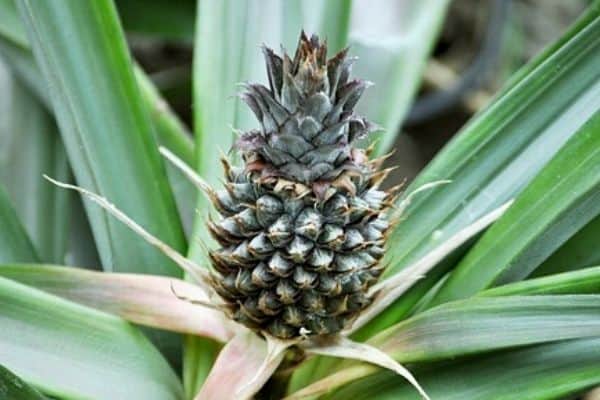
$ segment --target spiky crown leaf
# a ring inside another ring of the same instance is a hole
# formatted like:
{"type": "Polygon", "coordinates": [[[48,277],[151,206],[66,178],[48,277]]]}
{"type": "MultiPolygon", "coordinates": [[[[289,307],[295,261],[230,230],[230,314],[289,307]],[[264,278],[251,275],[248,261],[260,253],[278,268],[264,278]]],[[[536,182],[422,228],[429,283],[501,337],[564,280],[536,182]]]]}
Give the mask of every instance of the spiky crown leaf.
{"type": "Polygon", "coordinates": [[[376,129],[375,125],[354,113],[353,109],[369,83],[359,79],[349,79],[353,59],[347,57],[347,48],[327,60],[327,46],[314,35],[309,39],[302,31],[293,61],[285,51],[282,58],[267,47],[263,47],[269,80],[269,88],[259,84],[247,84],[245,92],[240,95],[253,111],[261,125],[261,129],[244,132],[237,142],[237,148],[243,153],[248,169],[259,170],[264,177],[277,176],[308,185],[333,182],[342,174],[363,171],[366,160],[362,150],[352,148],[352,143],[376,129]]]}

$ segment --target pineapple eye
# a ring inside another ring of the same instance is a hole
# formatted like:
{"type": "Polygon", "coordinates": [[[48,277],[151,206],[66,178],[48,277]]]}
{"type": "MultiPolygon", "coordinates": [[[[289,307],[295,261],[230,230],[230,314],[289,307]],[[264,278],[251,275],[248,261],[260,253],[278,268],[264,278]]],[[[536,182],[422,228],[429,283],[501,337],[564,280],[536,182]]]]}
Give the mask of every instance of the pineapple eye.
{"type": "Polygon", "coordinates": [[[304,263],[306,260],[309,253],[314,246],[314,242],[299,235],[296,235],[290,244],[286,248],[288,256],[292,260],[297,263],[304,263]]]}
{"type": "Polygon", "coordinates": [[[295,233],[299,234],[312,240],[316,240],[321,232],[322,218],[318,211],[314,209],[308,208],[304,208],[304,210],[300,213],[296,219],[295,226],[295,233]]]}
{"type": "Polygon", "coordinates": [[[291,275],[293,271],[294,264],[282,257],[280,252],[276,252],[269,261],[268,264],[269,270],[275,275],[281,278],[287,277],[291,275]]]}
{"type": "Polygon", "coordinates": [[[304,270],[301,266],[297,266],[294,270],[293,276],[292,278],[296,286],[302,290],[312,289],[317,283],[318,277],[317,273],[311,272],[304,270]]]}

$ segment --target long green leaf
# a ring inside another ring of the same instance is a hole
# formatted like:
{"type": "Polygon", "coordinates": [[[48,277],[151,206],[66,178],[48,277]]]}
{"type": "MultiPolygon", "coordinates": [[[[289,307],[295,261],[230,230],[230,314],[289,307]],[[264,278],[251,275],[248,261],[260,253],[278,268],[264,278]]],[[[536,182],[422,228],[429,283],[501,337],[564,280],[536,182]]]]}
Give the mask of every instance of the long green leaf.
{"type": "Polygon", "coordinates": [[[150,112],[150,117],[158,135],[158,139],[162,145],[166,147],[189,165],[193,165],[195,161],[194,146],[191,135],[187,130],[183,123],[170,108],[150,79],[139,66],[135,66],[135,77],[140,89],[143,100],[150,112]]]}
{"type": "MultiPolygon", "coordinates": [[[[37,217],[37,204],[44,208],[44,202],[55,203],[53,199],[57,199],[56,206],[61,203],[70,208],[70,214],[64,221],[69,223],[70,238],[67,251],[68,257],[63,261],[67,264],[99,269],[101,264],[85,212],[80,200],[67,193],[36,181],[44,173],[49,173],[67,181],[67,178],[61,174],[63,159],[66,165],[65,151],[54,122],[52,125],[52,132],[45,132],[46,136],[34,132],[22,135],[11,128],[16,115],[20,115],[29,108],[17,110],[11,118],[12,103],[2,115],[10,115],[4,121],[6,125],[0,125],[3,144],[0,151],[0,164],[3,164],[0,174],[4,176],[5,184],[9,181],[22,190],[24,181],[29,186],[40,183],[34,190],[43,197],[32,196],[26,191],[15,189],[15,194],[9,193],[13,198],[20,193],[28,200],[15,201],[18,213],[30,215],[23,220],[38,221],[47,217],[37,217]],[[29,160],[21,155],[40,151],[47,145],[48,158],[29,160]],[[17,177],[13,165],[20,166],[19,170],[23,177],[17,177]],[[63,196],[68,197],[68,202],[61,201],[63,196]],[[33,143],[22,143],[25,139],[33,143]],[[8,136],[10,144],[6,142],[8,136]]],[[[30,50],[22,48],[0,35],[0,61],[7,61],[11,67],[11,74],[19,78],[13,85],[16,91],[25,93],[24,85],[28,88],[28,92],[37,96],[39,102],[43,102],[48,108],[47,87],[36,65],[30,50]]],[[[62,222],[57,225],[48,224],[42,228],[43,234],[41,238],[59,253],[63,235],[58,231],[62,222]],[[44,236],[56,230],[56,236],[52,237],[44,236]],[[49,244],[54,242],[55,248],[49,244]]],[[[7,11],[7,7],[13,4],[12,0],[0,0],[0,24],[8,22],[7,26],[21,26],[18,17],[7,11]],[[16,23],[10,23],[16,17],[16,23]],[[10,15],[13,19],[7,19],[10,15]]],[[[60,206],[52,209],[43,209],[51,216],[56,216],[59,221],[60,206]]],[[[41,117],[41,112],[35,113],[39,107],[31,100],[33,108],[32,113],[41,117]]],[[[9,96],[5,96],[6,101],[10,102],[9,96]]],[[[23,122],[29,121],[29,114],[23,122]]],[[[26,42],[25,32],[23,36],[26,42]]],[[[9,94],[12,90],[6,90],[9,94]]],[[[41,119],[47,121],[47,117],[41,119]]],[[[11,187],[8,191],[13,192],[11,187]]]]}
{"type": "Polygon", "coordinates": [[[593,267],[580,270],[547,276],[508,284],[489,289],[479,293],[478,296],[496,296],[519,295],[571,294],[600,294],[600,267],[593,267]]]}
{"type": "Polygon", "coordinates": [[[435,0],[392,2],[376,0],[368,2],[354,1],[352,12],[354,16],[350,30],[349,40],[351,44],[351,54],[357,56],[358,60],[353,67],[355,76],[374,82],[375,87],[366,92],[357,107],[358,111],[386,129],[380,136],[372,136],[376,142],[376,153],[383,154],[391,148],[418,89],[422,73],[444,19],[449,2],[445,0],[435,0]]]}
{"type": "Polygon", "coordinates": [[[522,345],[577,338],[592,337],[600,337],[600,319],[597,314],[600,309],[600,295],[563,295],[559,296],[514,296],[491,298],[478,298],[446,304],[417,315],[377,335],[370,342],[402,362],[438,359],[522,345]]]}
{"type": "Polygon", "coordinates": [[[533,277],[538,277],[566,271],[575,270],[583,267],[587,267],[600,264],[600,246],[597,246],[598,240],[600,236],[600,216],[597,216],[584,227],[575,234],[537,268],[531,275],[533,277]]]}
{"type": "Polygon", "coordinates": [[[67,256],[65,262],[68,265],[77,266],[83,268],[95,270],[102,270],[102,265],[94,239],[92,231],[85,210],[82,197],[73,196],[71,203],[70,218],[71,221],[69,243],[67,256]]]}
{"type": "MultiPolygon", "coordinates": [[[[10,66],[14,73],[18,75],[20,81],[25,86],[34,94],[38,97],[39,101],[43,102],[46,106],[50,108],[50,104],[48,96],[47,86],[36,65],[32,54],[30,50],[17,45],[4,36],[0,36],[0,58],[10,66]]],[[[0,16],[4,10],[0,9],[0,16]]],[[[0,7],[3,5],[0,2],[0,7]]]]}
{"type": "MultiPolygon", "coordinates": [[[[0,221],[3,221],[0,225],[0,262],[17,262],[38,261],[38,256],[31,241],[24,227],[21,222],[8,194],[4,188],[6,177],[9,176],[9,160],[11,153],[5,151],[4,148],[10,145],[7,135],[12,139],[11,126],[11,121],[4,119],[0,124],[0,144],[4,143],[4,146],[0,146],[0,221]]],[[[10,94],[0,101],[0,111],[4,111],[3,115],[9,115],[12,86],[13,82],[0,63],[0,89],[10,94]]]]}
{"type": "Polygon", "coordinates": [[[26,229],[40,258],[46,262],[64,262],[69,224],[68,215],[70,194],[45,184],[42,175],[48,174],[63,180],[68,180],[69,174],[65,151],[56,126],[52,118],[32,94],[7,72],[0,66],[0,86],[4,95],[0,100],[0,114],[5,116],[0,126],[0,182],[4,185],[21,221],[26,229]]]}
{"type": "Polygon", "coordinates": [[[164,359],[139,331],[121,319],[78,305],[0,277],[0,325],[2,329],[0,340],[0,363],[45,393],[66,399],[153,399],[160,400],[181,398],[181,387],[174,373],[164,359]]]}
{"type": "MultiPolygon", "coordinates": [[[[17,2],[27,28],[36,58],[50,86],[51,99],[66,147],[70,162],[79,184],[108,198],[146,228],[180,251],[186,247],[180,223],[153,137],[149,116],[144,107],[135,81],[132,67],[114,6],[109,2],[82,2],[70,0],[57,7],[47,3],[34,4],[25,0],[17,2]]],[[[121,271],[149,272],[178,276],[179,272],[173,263],[122,225],[108,217],[98,208],[85,202],[105,269],[121,271]]]]}
{"type": "Polygon", "coordinates": [[[18,15],[18,11],[13,0],[0,0],[0,9],[3,11],[0,15],[0,35],[5,36],[19,46],[27,46],[27,39],[25,31],[20,22],[18,15]]]}
{"type": "MultiPolygon", "coordinates": [[[[352,0],[338,0],[336,1],[329,1],[323,2],[321,11],[319,32],[327,41],[328,51],[333,53],[340,51],[347,45],[350,26],[353,2],[352,0]]],[[[297,35],[296,31],[293,35],[297,35]]]]}
{"type": "MultiPolygon", "coordinates": [[[[600,70],[596,67],[600,62],[600,4],[595,3],[581,20],[554,45],[537,59],[532,61],[533,67],[525,67],[525,72],[486,109],[475,117],[444,149],[407,189],[407,193],[429,182],[450,178],[452,183],[421,193],[406,211],[406,217],[394,232],[390,239],[395,245],[388,250],[390,266],[386,274],[391,275],[418,259],[459,230],[520,192],[547,162],[600,106],[600,70]]],[[[439,280],[454,263],[448,262],[441,265],[366,327],[363,334],[369,336],[405,317],[415,305],[439,280]]]]}
{"type": "Polygon", "coordinates": [[[37,95],[40,101],[44,103],[46,106],[51,107],[46,83],[42,77],[37,67],[30,48],[29,41],[21,20],[14,0],[0,0],[0,52],[5,62],[10,65],[14,73],[19,75],[21,82],[37,95]]]}
{"type": "Polygon", "coordinates": [[[438,304],[451,300],[470,296],[487,287],[520,280],[527,276],[547,257],[579,229],[600,213],[600,112],[597,112],[567,143],[516,200],[509,210],[490,229],[461,262],[445,282],[430,304],[438,304]]]}
{"type": "MultiPolygon", "coordinates": [[[[600,338],[569,341],[549,344],[451,363],[444,363],[415,374],[418,380],[433,400],[515,400],[533,400],[562,399],[569,395],[600,383],[600,338]]],[[[354,398],[375,398],[379,400],[406,399],[420,399],[411,387],[390,374],[384,372],[349,385],[324,399],[332,400],[354,398]]]]}
{"type": "MultiPolygon", "coordinates": [[[[0,0],[0,25],[5,29],[0,29],[0,52],[11,66],[14,73],[18,75],[22,82],[32,90],[47,107],[51,108],[51,101],[48,94],[47,86],[37,66],[31,50],[30,45],[14,6],[14,0],[0,0]]],[[[180,158],[190,164],[194,164],[194,145],[190,135],[186,128],[169,107],[147,75],[139,67],[135,67],[135,77],[140,89],[142,98],[148,109],[160,143],[168,148],[180,158]]]]}
{"type": "Polygon", "coordinates": [[[34,262],[38,261],[38,257],[32,244],[14,209],[11,204],[9,199],[3,188],[0,185],[0,263],[23,262],[34,262]]]}
{"type": "MultiPolygon", "coordinates": [[[[182,253],[186,247],[181,223],[158,151],[150,119],[135,81],[133,68],[113,2],[84,2],[69,0],[57,7],[49,3],[34,4],[26,0],[18,1],[19,10],[27,29],[37,62],[50,88],[51,102],[77,183],[81,186],[103,195],[148,230],[182,253]]],[[[108,270],[181,276],[181,272],[169,259],[95,205],[84,201],[104,269],[108,270]]],[[[180,347],[178,337],[155,332],[152,336],[161,349],[169,354],[170,360],[180,360],[180,347]]]]}
{"type": "Polygon", "coordinates": [[[36,390],[29,386],[17,376],[7,369],[0,365],[0,398],[4,399],[19,400],[44,400],[45,398],[36,390]]]}
{"type": "Polygon", "coordinates": [[[213,365],[219,354],[221,346],[213,340],[209,339],[201,338],[194,336],[186,336],[184,340],[183,377],[184,388],[185,392],[185,399],[194,399],[196,395],[200,390],[204,382],[209,375],[213,365]]]}
{"type": "MultiPolygon", "coordinates": [[[[171,109],[148,77],[140,68],[136,66],[135,75],[146,107],[150,112],[150,116],[157,135],[157,140],[161,145],[166,147],[189,165],[195,165],[194,145],[191,135],[181,121],[171,109]]],[[[168,163],[167,170],[169,180],[186,233],[191,233],[195,213],[195,207],[198,194],[193,184],[176,168],[168,163]]]]}
{"type": "MultiPolygon", "coordinates": [[[[148,77],[140,68],[135,68],[135,74],[146,109],[148,110],[160,144],[167,147],[179,157],[191,165],[194,165],[194,145],[190,134],[162,97],[148,77]]],[[[46,84],[37,67],[27,41],[24,46],[18,44],[9,36],[5,35],[4,37],[0,36],[0,53],[11,66],[20,79],[47,107],[52,108],[48,93],[46,84]]],[[[181,218],[187,233],[191,231],[191,227],[197,194],[191,184],[173,166],[167,165],[168,176],[174,193],[181,218]]],[[[3,17],[2,12],[7,12],[5,0],[0,0],[0,23],[7,22],[13,23],[6,13],[3,17]]]]}

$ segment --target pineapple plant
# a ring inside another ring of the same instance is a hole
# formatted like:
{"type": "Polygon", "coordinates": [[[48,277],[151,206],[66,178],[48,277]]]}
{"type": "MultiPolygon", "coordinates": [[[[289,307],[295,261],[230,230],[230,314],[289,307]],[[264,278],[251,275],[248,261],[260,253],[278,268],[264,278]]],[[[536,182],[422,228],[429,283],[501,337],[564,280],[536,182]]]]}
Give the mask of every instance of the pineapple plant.
{"type": "Polygon", "coordinates": [[[209,230],[222,247],[209,253],[216,273],[212,280],[215,289],[226,303],[232,318],[254,329],[285,339],[302,336],[336,334],[351,323],[370,302],[369,289],[381,274],[385,239],[390,226],[387,213],[393,203],[394,191],[379,190],[378,186],[386,174],[377,170],[383,159],[369,161],[366,152],[355,147],[356,142],[376,128],[353,110],[367,84],[363,81],[350,79],[350,62],[346,49],[327,60],[327,46],[316,35],[309,38],[302,33],[293,61],[286,53],[281,58],[268,48],[264,48],[270,88],[257,84],[248,84],[242,97],[256,115],[262,128],[242,133],[235,146],[243,153],[244,168],[233,168],[225,159],[226,189],[218,193],[210,190],[210,198],[224,218],[209,225],[209,230]]]}
{"type": "Polygon", "coordinates": [[[262,1],[184,2],[176,9],[157,0],[143,12],[177,24],[149,25],[145,28],[178,41],[196,36],[193,75],[194,139],[146,74],[130,58],[123,28],[134,37],[140,28],[133,2],[43,2],[0,0],[0,58],[8,67],[0,71],[2,121],[0,138],[0,397],[27,399],[240,399],[363,398],[498,399],[595,398],[600,374],[599,270],[596,243],[599,210],[600,5],[595,1],[564,35],[516,73],[494,100],[468,123],[404,191],[383,181],[391,170],[382,166],[417,86],[417,79],[446,10],[446,1],[415,2],[404,28],[409,34],[377,42],[348,31],[353,10],[349,1],[295,4],[291,7],[319,10],[317,21],[300,12],[287,13],[290,2],[273,2],[267,11],[262,1]],[[250,79],[267,83],[242,83],[239,96],[248,110],[229,98],[237,83],[250,79]],[[292,45],[301,31],[293,56],[259,43],[292,45]],[[384,79],[381,70],[402,71],[402,79],[384,79]],[[378,88],[366,92],[369,83],[353,76],[374,80],[378,88]],[[235,129],[232,135],[222,134],[229,123],[235,129]],[[75,225],[66,224],[66,214],[72,214],[75,225]],[[303,25],[319,35],[304,35],[303,25]]]}

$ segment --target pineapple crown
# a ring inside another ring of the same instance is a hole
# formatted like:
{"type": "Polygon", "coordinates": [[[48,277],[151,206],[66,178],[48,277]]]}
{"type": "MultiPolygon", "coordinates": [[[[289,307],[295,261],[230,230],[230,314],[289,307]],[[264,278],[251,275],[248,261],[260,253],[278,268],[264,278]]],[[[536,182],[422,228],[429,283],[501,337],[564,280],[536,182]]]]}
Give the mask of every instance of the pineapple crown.
{"type": "Polygon", "coordinates": [[[353,143],[376,129],[375,125],[360,116],[355,115],[353,109],[364,91],[371,83],[358,79],[350,79],[351,67],[354,59],[347,57],[348,47],[327,60],[327,44],[314,35],[310,39],[302,31],[293,61],[284,50],[281,57],[270,48],[263,46],[270,88],[254,83],[246,84],[241,97],[253,111],[261,125],[261,129],[243,132],[235,145],[242,153],[248,171],[261,173],[263,177],[279,177],[311,186],[329,184],[345,175],[361,175],[367,167],[367,158],[362,150],[353,148],[353,143]]]}

